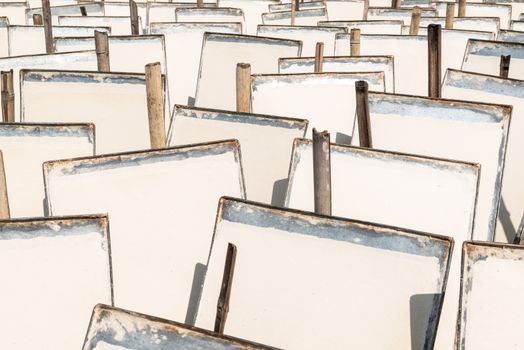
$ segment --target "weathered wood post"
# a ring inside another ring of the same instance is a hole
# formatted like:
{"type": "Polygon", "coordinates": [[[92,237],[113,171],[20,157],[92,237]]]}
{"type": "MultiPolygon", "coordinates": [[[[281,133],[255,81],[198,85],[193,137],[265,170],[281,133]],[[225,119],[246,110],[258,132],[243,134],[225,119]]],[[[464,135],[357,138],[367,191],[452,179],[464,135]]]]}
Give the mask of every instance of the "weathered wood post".
{"type": "Polygon", "coordinates": [[[370,124],[370,120],[368,100],[368,83],[365,81],[355,81],[356,99],[356,108],[358,125],[359,139],[360,147],[372,148],[372,141],[370,124]]]}
{"type": "Polygon", "coordinates": [[[1,71],[1,105],[3,118],[3,122],[14,123],[15,121],[14,89],[13,78],[13,70],[8,71],[1,71]]]}
{"type": "Polygon", "coordinates": [[[251,111],[251,67],[249,63],[238,63],[236,69],[236,104],[237,112],[250,113],[251,111]]]}
{"type": "Polygon", "coordinates": [[[500,60],[500,68],[499,75],[502,79],[503,78],[507,79],[509,75],[509,69],[510,65],[511,55],[501,55],[500,60]]]}
{"type": "Polygon", "coordinates": [[[236,245],[228,242],[228,246],[223,276],[220,292],[217,304],[217,312],[216,314],[214,330],[216,333],[223,334],[229,309],[229,302],[231,293],[232,285],[234,274],[237,251],[236,245]]]}
{"type": "Polygon", "coordinates": [[[130,14],[131,34],[134,35],[139,35],[139,30],[138,11],[137,6],[135,1],[131,0],[129,0],[130,14]]]}
{"type": "Polygon", "coordinates": [[[108,36],[107,32],[95,31],[95,48],[97,57],[98,71],[103,72],[110,72],[109,49],[108,40],[108,36]]]}
{"type": "Polygon", "coordinates": [[[85,6],[80,6],[81,17],[82,16],[87,16],[87,11],[85,6]]]}
{"type": "Polygon", "coordinates": [[[42,0],[42,13],[45,36],[46,52],[49,54],[54,52],[53,36],[52,29],[52,18],[50,6],[50,0],[42,0]]]}
{"type": "Polygon", "coordinates": [[[445,28],[448,29],[453,29],[454,21],[455,3],[447,3],[446,8],[446,13],[445,28]]]}
{"type": "Polygon", "coordinates": [[[8,196],[6,177],[5,168],[2,151],[0,151],[0,219],[10,219],[10,212],[8,196]]]}
{"type": "Polygon", "coordinates": [[[412,10],[412,15],[410,25],[410,35],[418,35],[419,29],[420,24],[421,10],[419,7],[415,6],[412,10]]]}
{"type": "Polygon", "coordinates": [[[36,25],[43,25],[43,21],[42,16],[41,14],[33,14],[33,24],[36,25]]]}
{"type": "Polygon", "coordinates": [[[320,73],[323,71],[324,51],[324,43],[322,42],[317,42],[316,47],[315,57],[314,68],[314,72],[316,73],[320,73]]]}
{"type": "Polygon", "coordinates": [[[396,9],[400,9],[401,7],[401,0],[393,0],[392,3],[392,8],[396,9]]]}
{"type": "Polygon", "coordinates": [[[466,15],[466,0],[459,0],[458,17],[465,17],[466,15]]]}
{"type": "Polygon", "coordinates": [[[159,62],[147,64],[145,67],[147,102],[151,149],[166,148],[165,122],[164,115],[164,97],[161,70],[161,66],[159,62]]]}
{"type": "Polygon", "coordinates": [[[360,56],[360,37],[361,33],[360,29],[356,28],[352,28],[350,32],[350,55],[353,56],[360,56]]]}
{"type": "Polygon", "coordinates": [[[441,98],[441,85],[440,87],[441,79],[441,25],[430,24],[428,27],[428,96],[434,98],[441,98]]]}
{"type": "Polygon", "coordinates": [[[328,131],[318,132],[313,128],[313,162],[314,184],[314,203],[315,213],[325,215],[331,215],[331,174],[330,141],[330,135],[328,131]]]}

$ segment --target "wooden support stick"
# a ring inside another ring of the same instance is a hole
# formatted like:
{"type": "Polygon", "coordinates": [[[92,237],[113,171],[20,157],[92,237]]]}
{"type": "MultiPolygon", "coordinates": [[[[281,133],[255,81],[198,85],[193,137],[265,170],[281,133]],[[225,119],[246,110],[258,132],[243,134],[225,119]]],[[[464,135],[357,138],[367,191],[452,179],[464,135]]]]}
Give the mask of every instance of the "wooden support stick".
{"type": "Polygon", "coordinates": [[[352,28],[350,32],[350,55],[353,56],[360,56],[360,38],[361,30],[357,28],[352,28]]]}
{"type": "Polygon", "coordinates": [[[139,35],[139,30],[138,11],[137,6],[135,1],[131,0],[129,0],[130,13],[131,29],[131,34],[134,35],[139,35]]]}
{"type": "Polygon", "coordinates": [[[8,71],[1,71],[1,105],[3,118],[3,122],[14,123],[15,119],[14,114],[15,114],[14,105],[14,93],[13,74],[13,70],[8,71]]]}
{"type": "Polygon", "coordinates": [[[396,9],[400,9],[401,7],[401,0],[393,0],[392,3],[392,8],[396,9]]]}
{"type": "Polygon", "coordinates": [[[0,150],[0,219],[10,219],[10,212],[8,196],[5,168],[2,152],[0,150]]]}
{"type": "Polygon", "coordinates": [[[296,17],[296,11],[298,0],[292,0],[291,5],[291,14],[290,25],[293,26],[295,25],[296,17]]]}
{"type": "Polygon", "coordinates": [[[368,100],[368,83],[365,81],[355,81],[356,97],[356,109],[357,113],[358,127],[360,147],[372,148],[372,141],[370,123],[370,118],[368,100]]]}
{"type": "Polygon", "coordinates": [[[328,131],[318,132],[313,128],[313,161],[314,183],[314,201],[315,213],[323,215],[331,215],[331,169],[330,146],[330,135],[328,131]]]}
{"type": "Polygon", "coordinates": [[[161,69],[160,62],[146,64],[145,69],[148,114],[150,135],[151,149],[166,148],[165,124],[164,113],[164,99],[161,69]]]}
{"type": "Polygon", "coordinates": [[[412,10],[412,15],[410,25],[410,35],[418,35],[420,24],[421,10],[419,7],[415,6],[412,10]]]}
{"type": "Polygon", "coordinates": [[[466,0],[459,0],[458,17],[466,17],[466,0]]]}
{"type": "Polygon", "coordinates": [[[43,21],[42,16],[41,14],[33,14],[33,24],[36,25],[43,25],[43,21]]]}
{"type": "Polygon", "coordinates": [[[441,85],[440,87],[441,79],[441,25],[431,24],[428,27],[428,96],[434,98],[441,98],[441,85]]]}
{"type": "Polygon", "coordinates": [[[503,78],[507,79],[509,75],[509,69],[510,65],[511,55],[506,55],[508,56],[502,55],[501,54],[500,61],[500,71],[499,75],[502,79],[503,78]]]}
{"type": "Polygon", "coordinates": [[[80,11],[82,16],[87,16],[87,14],[86,7],[84,6],[80,6],[80,11]]]}
{"type": "Polygon", "coordinates": [[[199,8],[203,8],[204,6],[204,1],[202,0],[197,0],[197,7],[199,8]]]}
{"type": "Polygon", "coordinates": [[[95,31],[95,48],[97,57],[98,71],[101,72],[110,72],[109,49],[108,40],[108,36],[107,32],[95,31]]]}
{"type": "Polygon", "coordinates": [[[294,4],[295,8],[295,11],[300,11],[300,0],[295,0],[294,4]]]}
{"type": "Polygon", "coordinates": [[[324,51],[324,43],[322,42],[317,42],[316,47],[315,55],[314,72],[316,73],[320,73],[323,71],[324,51]]]}
{"type": "Polygon", "coordinates": [[[455,7],[455,3],[447,3],[446,12],[445,28],[448,29],[453,29],[454,19],[455,7]]]}
{"type": "Polygon", "coordinates": [[[251,67],[249,63],[238,63],[236,69],[236,104],[237,112],[247,113],[251,113],[251,67]]]}
{"type": "Polygon", "coordinates": [[[46,53],[50,54],[54,51],[52,27],[52,19],[50,5],[50,0],[42,0],[42,12],[45,35],[46,53]]]}
{"type": "Polygon", "coordinates": [[[229,310],[229,302],[231,293],[232,285],[234,274],[237,251],[236,245],[228,242],[228,246],[223,276],[220,292],[217,304],[217,311],[215,321],[214,331],[220,334],[223,334],[227,317],[229,310]]]}

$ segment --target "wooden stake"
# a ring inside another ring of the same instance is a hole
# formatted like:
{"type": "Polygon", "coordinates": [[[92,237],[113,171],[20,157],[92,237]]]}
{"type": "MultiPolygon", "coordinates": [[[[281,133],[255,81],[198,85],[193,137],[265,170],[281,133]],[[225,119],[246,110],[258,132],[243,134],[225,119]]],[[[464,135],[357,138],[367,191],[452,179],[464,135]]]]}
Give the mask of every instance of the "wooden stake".
{"type": "Polygon", "coordinates": [[[42,12],[44,29],[45,33],[46,53],[50,54],[54,51],[52,27],[52,19],[50,5],[50,0],[42,0],[42,12]]]}
{"type": "Polygon", "coordinates": [[[412,14],[410,26],[410,35],[418,35],[419,29],[420,24],[421,10],[419,7],[415,6],[412,10],[412,14]]]}
{"type": "Polygon", "coordinates": [[[299,0],[292,0],[291,7],[291,23],[290,21],[291,26],[293,26],[295,25],[296,17],[296,10],[297,4],[299,0]]]}
{"type": "Polygon", "coordinates": [[[236,245],[228,242],[228,246],[223,276],[220,292],[217,304],[217,311],[215,321],[214,331],[220,334],[223,334],[227,317],[229,310],[229,302],[231,293],[232,285],[234,274],[237,251],[236,245]]]}
{"type": "Polygon", "coordinates": [[[454,19],[455,7],[455,3],[447,3],[446,12],[445,28],[448,29],[453,29],[454,19]]]}
{"type": "Polygon", "coordinates": [[[139,30],[138,11],[137,6],[135,1],[131,0],[129,0],[130,13],[131,29],[131,34],[134,35],[139,35],[139,30]]]}
{"type": "Polygon", "coordinates": [[[511,55],[506,55],[508,56],[502,55],[501,54],[500,61],[500,71],[499,75],[502,79],[503,78],[507,79],[509,75],[509,69],[510,65],[511,55]]]}
{"type": "Polygon", "coordinates": [[[249,63],[238,63],[236,69],[236,104],[237,112],[247,113],[251,113],[251,67],[249,63]]]}
{"type": "Polygon", "coordinates": [[[350,32],[350,55],[353,56],[360,56],[360,38],[361,30],[357,28],[352,28],[350,32]]]}
{"type": "Polygon", "coordinates": [[[322,42],[317,42],[316,46],[315,57],[314,72],[316,73],[320,73],[323,71],[324,51],[324,43],[322,42]]]}
{"type": "Polygon", "coordinates": [[[87,12],[85,6],[80,6],[80,11],[82,16],[87,16],[87,12]]]}
{"type": "Polygon", "coordinates": [[[0,219],[10,219],[10,212],[8,196],[5,168],[2,151],[0,151],[0,219]]]}
{"type": "Polygon", "coordinates": [[[459,0],[458,17],[466,17],[466,0],[459,0]]]}
{"type": "Polygon", "coordinates": [[[43,25],[43,21],[42,16],[41,14],[33,14],[33,24],[36,25],[43,25]]]}
{"type": "Polygon", "coordinates": [[[365,81],[355,81],[356,97],[356,109],[357,113],[358,127],[360,147],[372,148],[372,141],[370,123],[370,118],[368,100],[368,83],[365,81]]]}
{"type": "Polygon", "coordinates": [[[328,131],[318,132],[313,128],[313,161],[314,183],[314,201],[315,213],[323,215],[331,215],[331,174],[330,141],[330,135],[328,131]]]}
{"type": "Polygon", "coordinates": [[[14,98],[13,70],[8,71],[1,71],[1,105],[3,118],[3,122],[14,123],[15,121],[14,98]]]}
{"type": "Polygon", "coordinates": [[[431,24],[428,27],[428,96],[434,98],[441,98],[441,85],[440,87],[441,79],[441,25],[431,24]]]}
{"type": "Polygon", "coordinates": [[[392,7],[395,9],[400,9],[401,7],[401,0],[393,0],[392,3],[392,7]]]}
{"type": "Polygon", "coordinates": [[[204,1],[202,0],[197,0],[197,7],[199,8],[203,8],[204,6],[204,1]]]}
{"type": "Polygon", "coordinates": [[[165,124],[164,113],[164,97],[160,62],[146,64],[145,69],[148,113],[151,149],[166,148],[165,124]]]}
{"type": "Polygon", "coordinates": [[[97,57],[98,71],[101,72],[110,72],[109,49],[108,40],[108,36],[107,32],[95,31],[95,49],[97,57]]]}

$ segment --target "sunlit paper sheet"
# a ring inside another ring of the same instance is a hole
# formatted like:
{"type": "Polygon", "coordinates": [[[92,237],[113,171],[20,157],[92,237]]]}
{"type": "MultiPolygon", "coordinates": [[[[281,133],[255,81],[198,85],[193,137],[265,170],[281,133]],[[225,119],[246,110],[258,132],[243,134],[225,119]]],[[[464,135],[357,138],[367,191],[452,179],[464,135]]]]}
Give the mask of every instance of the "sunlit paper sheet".
{"type": "MultiPolygon", "coordinates": [[[[496,17],[500,18],[500,29],[509,29],[510,22],[511,18],[511,6],[502,4],[477,3],[473,3],[467,2],[465,9],[467,17],[496,17]]],[[[446,17],[447,2],[435,2],[435,8],[437,9],[439,17],[446,17]]],[[[455,17],[458,17],[458,4],[455,7],[455,17]]]]}
{"type": "Polygon", "coordinates": [[[234,140],[141,152],[125,153],[44,163],[44,178],[50,215],[66,215],[70,213],[108,213],[110,221],[115,298],[115,305],[182,322],[193,316],[198,291],[211,243],[217,200],[224,194],[245,197],[238,141],[234,140]]]}
{"type": "Polygon", "coordinates": [[[150,147],[150,143],[145,74],[88,72],[70,71],[52,71],[28,70],[21,73],[21,97],[22,109],[21,118],[22,122],[40,123],[45,122],[94,123],[96,128],[96,150],[98,154],[122,151],[146,149],[150,147]],[[54,99],[56,103],[50,104],[54,99]]]}
{"type": "Polygon", "coordinates": [[[504,104],[513,106],[511,125],[509,130],[504,171],[502,182],[502,198],[499,210],[499,220],[497,224],[495,240],[501,242],[512,242],[524,210],[522,199],[524,195],[524,185],[522,181],[524,177],[524,167],[521,161],[521,153],[524,148],[524,142],[520,136],[524,131],[524,120],[521,116],[524,112],[524,81],[518,80],[506,79],[454,70],[448,70],[443,80],[442,89],[442,97],[473,101],[504,104]]]}
{"type": "Polygon", "coordinates": [[[97,71],[97,60],[95,50],[88,51],[65,53],[61,53],[46,55],[32,55],[0,58],[0,71],[7,71],[13,68],[13,82],[15,98],[15,121],[20,121],[20,80],[19,78],[21,69],[63,69],[66,67],[71,70],[76,69],[97,71]]]}
{"type": "Polygon", "coordinates": [[[252,76],[252,111],[255,113],[304,118],[310,121],[309,127],[321,130],[327,130],[331,133],[333,141],[349,144],[352,137],[356,106],[355,91],[355,82],[362,80],[368,82],[370,91],[384,91],[384,72],[371,72],[369,73],[346,73],[294,74],[256,75],[252,76]]]}
{"type": "Polygon", "coordinates": [[[524,291],[524,281],[522,277],[524,272],[524,251],[522,246],[512,245],[493,244],[480,242],[466,242],[463,246],[461,306],[458,322],[457,349],[501,349],[520,348],[524,343],[524,337],[520,331],[524,325],[524,309],[520,303],[515,303],[521,296],[524,291]]]}
{"type": "MultiPolygon", "coordinates": [[[[341,57],[324,57],[323,62],[323,72],[384,72],[385,88],[385,92],[394,92],[394,73],[393,56],[356,56],[352,57],[346,56],[341,57]]],[[[281,58],[279,61],[279,73],[287,74],[300,73],[313,73],[315,57],[308,57],[306,58],[281,58]]]]}
{"type": "MultiPolygon", "coordinates": [[[[295,25],[308,26],[313,26],[317,25],[318,21],[324,21],[328,20],[327,16],[327,12],[325,8],[318,9],[310,9],[300,10],[295,12],[295,25]]],[[[291,25],[291,11],[284,11],[282,12],[276,12],[266,13],[262,14],[262,24],[269,25],[291,25]]]]}
{"type": "Polygon", "coordinates": [[[249,63],[251,67],[251,73],[276,73],[278,69],[278,58],[283,57],[300,57],[302,45],[301,41],[231,34],[211,33],[205,33],[204,37],[197,85],[195,105],[200,107],[232,110],[236,110],[236,69],[237,63],[249,63]]]}
{"type": "Polygon", "coordinates": [[[44,215],[44,184],[42,176],[42,165],[44,161],[81,156],[91,156],[95,154],[95,128],[93,124],[24,124],[18,123],[8,124],[3,122],[0,126],[0,148],[2,152],[7,186],[10,213],[10,217],[35,217],[44,215]]]}
{"type": "MultiPolygon", "coordinates": [[[[58,25],[69,25],[73,26],[77,25],[84,26],[110,26],[112,35],[131,35],[131,29],[130,20],[129,16],[58,16],[58,25]]],[[[140,16],[138,17],[139,27],[139,33],[143,32],[142,31],[142,20],[140,16]]]]}
{"type": "Polygon", "coordinates": [[[466,48],[462,66],[462,70],[466,71],[498,76],[500,72],[500,67],[501,55],[511,55],[511,59],[509,69],[509,78],[520,79],[524,79],[524,43],[506,42],[479,40],[470,39],[466,48]]]}
{"type": "Polygon", "coordinates": [[[256,35],[256,32],[258,24],[261,24],[261,18],[262,14],[268,12],[268,6],[281,3],[277,0],[217,0],[218,7],[224,7],[239,8],[243,10],[244,16],[245,25],[244,32],[250,35],[256,35]]]}
{"type": "Polygon", "coordinates": [[[236,245],[237,253],[228,312],[224,333],[287,349],[416,349],[431,348],[445,284],[452,240],[441,236],[434,236],[337,218],[318,216],[312,213],[281,209],[224,197],[220,202],[212,247],[196,324],[207,329],[213,327],[216,306],[221,284],[227,246],[230,242],[236,245]],[[380,336],[369,337],[377,328],[381,329],[380,336]]]}
{"type": "Polygon", "coordinates": [[[173,120],[171,136],[169,142],[171,146],[226,139],[237,139],[240,143],[247,198],[253,200],[276,205],[283,205],[285,194],[293,141],[296,138],[305,137],[308,121],[304,120],[245,113],[239,113],[182,106],[176,106],[173,120]]]}
{"type": "Polygon", "coordinates": [[[197,350],[205,349],[214,350],[271,350],[272,348],[238,339],[223,336],[201,329],[194,328],[181,323],[174,322],[104,305],[97,305],[93,311],[90,325],[84,345],[83,350],[153,350],[174,349],[197,350]]]}
{"type": "Polygon", "coordinates": [[[4,221],[0,221],[0,274],[2,278],[2,287],[0,291],[0,326],[2,333],[0,340],[0,348],[13,350],[44,349],[69,350],[80,347],[88,325],[90,310],[98,303],[112,304],[112,285],[108,219],[106,215],[53,218],[36,218],[4,221]]]}
{"type": "Polygon", "coordinates": [[[302,57],[315,56],[316,44],[321,41],[324,45],[324,56],[330,56],[334,55],[335,47],[335,38],[336,34],[347,32],[345,28],[340,28],[309,26],[270,25],[258,25],[257,36],[298,40],[302,41],[302,57]]]}

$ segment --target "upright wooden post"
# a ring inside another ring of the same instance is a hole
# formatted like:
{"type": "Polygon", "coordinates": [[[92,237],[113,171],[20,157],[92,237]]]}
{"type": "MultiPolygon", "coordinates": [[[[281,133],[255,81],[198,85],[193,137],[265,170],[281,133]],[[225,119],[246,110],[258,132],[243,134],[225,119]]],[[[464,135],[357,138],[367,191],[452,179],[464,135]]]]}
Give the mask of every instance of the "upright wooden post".
{"type": "Polygon", "coordinates": [[[430,24],[428,27],[428,96],[434,98],[440,98],[441,96],[441,26],[440,25],[430,24]]]}
{"type": "Polygon", "coordinates": [[[134,35],[139,35],[139,30],[138,11],[137,6],[135,1],[131,0],[129,0],[130,13],[131,29],[131,34],[134,35]]]}
{"type": "Polygon", "coordinates": [[[331,169],[330,146],[330,135],[328,131],[318,132],[313,128],[313,162],[314,184],[314,201],[315,213],[325,215],[331,215],[331,169]]]}
{"type": "Polygon", "coordinates": [[[41,14],[33,14],[33,24],[36,25],[43,25],[43,21],[42,16],[41,14]]]}
{"type": "Polygon", "coordinates": [[[110,72],[109,50],[108,41],[108,36],[107,32],[95,31],[95,48],[97,57],[98,71],[103,72],[110,72]]]}
{"type": "Polygon", "coordinates": [[[412,10],[412,15],[410,25],[410,35],[418,35],[419,30],[421,13],[421,9],[417,6],[415,6],[412,10]]]}
{"type": "Polygon", "coordinates": [[[299,0],[292,0],[291,5],[291,14],[290,25],[293,26],[295,25],[296,17],[296,12],[297,4],[299,0]]]}
{"type": "Polygon", "coordinates": [[[392,0],[392,8],[396,9],[400,9],[401,7],[401,0],[392,0]]]}
{"type": "Polygon", "coordinates": [[[358,127],[360,147],[372,148],[372,141],[370,123],[370,118],[368,100],[368,83],[365,81],[355,81],[356,97],[356,109],[357,113],[358,127]]]}
{"type": "Polygon", "coordinates": [[[227,317],[229,310],[229,302],[231,293],[232,285],[234,274],[237,251],[236,245],[228,242],[228,246],[223,276],[220,292],[217,304],[217,312],[216,314],[214,330],[216,333],[223,334],[227,317]]]}
{"type": "Polygon", "coordinates": [[[54,51],[52,27],[52,19],[50,5],[50,0],[42,0],[42,8],[43,22],[45,34],[46,53],[50,54],[54,51]]]}
{"type": "Polygon", "coordinates": [[[151,148],[156,149],[166,147],[165,122],[164,115],[164,98],[160,62],[147,64],[145,67],[146,87],[149,125],[151,148]]]}
{"type": "Polygon", "coordinates": [[[2,151],[0,151],[0,219],[10,219],[10,212],[8,196],[5,168],[2,151]]]}
{"type": "Polygon", "coordinates": [[[14,123],[15,119],[14,114],[15,114],[14,105],[14,93],[13,74],[13,70],[8,71],[1,71],[1,105],[3,118],[3,122],[14,123]]]}
{"type": "Polygon", "coordinates": [[[237,112],[247,113],[251,113],[251,67],[249,63],[238,63],[236,69],[236,104],[237,112]]]}
{"type": "Polygon", "coordinates": [[[197,7],[199,8],[203,8],[204,6],[204,1],[202,0],[197,0],[197,7]]]}
{"type": "Polygon", "coordinates": [[[458,17],[466,17],[466,0],[459,0],[458,17]]]}
{"type": "Polygon", "coordinates": [[[316,47],[315,57],[314,70],[315,73],[320,73],[323,71],[324,51],[324,43],[322,42],[317,42],[316,47]]]}
{"type": "Polygon", "coordinates": [[[448,29],[453,29],[454,22],[455,4],[456,3],[447,3],[446,8],[446,13],[445,28],[448,29]]]}
{"type": "Polygon", "coordinates": [[[357,28],[352,28],[350,32],[350,55],[353,56],[360,56],[360,38],[361,30],[357,28]]]}
{"type": "Polygon", "coordinates": [[[503,78],[507,79],[509,75],[509,69],[510,65],[511,55],[504,56],[506,55],[501,55],[500,60],[500,70],[499,75],[502,79],[503,78]]]}
{"type": "Polygon", "coordinates": [[[87,16],[87,14],[86,7],[84,6],[80,6],[81,17],[82,16],[87,16]]]}

